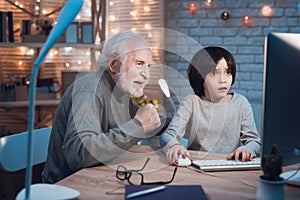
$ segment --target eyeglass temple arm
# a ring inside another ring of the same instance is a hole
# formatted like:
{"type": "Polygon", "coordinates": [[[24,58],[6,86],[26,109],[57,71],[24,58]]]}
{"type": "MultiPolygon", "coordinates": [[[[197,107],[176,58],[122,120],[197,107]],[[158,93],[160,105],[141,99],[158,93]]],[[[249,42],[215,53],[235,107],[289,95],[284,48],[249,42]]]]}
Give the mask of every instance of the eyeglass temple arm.
{"type": "Polygon", "coordinates": [[[141,171],[145,168],[148,163],[150,159],[149,157],[148,157],[145,163],[141,169],[135,169],[127,170],[127,172],[137,172],[141,171]]]}

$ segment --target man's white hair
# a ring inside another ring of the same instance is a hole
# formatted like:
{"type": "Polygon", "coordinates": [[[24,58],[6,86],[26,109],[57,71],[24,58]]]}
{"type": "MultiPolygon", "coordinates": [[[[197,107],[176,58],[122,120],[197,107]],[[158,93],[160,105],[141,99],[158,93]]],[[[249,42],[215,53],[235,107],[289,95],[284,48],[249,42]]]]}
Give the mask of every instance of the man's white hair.
{"type": "Polygon", "coordinates": [[[121,59],[121,57],[127,54],[131,51],[138,50],[136,49],[143,48],[150,48],[150,45],[148,41],[143,38],[143,37],[136,33],[128,31],[122,31],[112,36],[111,38],[104,42],[104,44],[102,52],[98,59],[97,64],[99,68],[108,67],[110,63],[108,63],[111,57],[115,58],[119,57],[118,59],[123,63],[121,59]]]}

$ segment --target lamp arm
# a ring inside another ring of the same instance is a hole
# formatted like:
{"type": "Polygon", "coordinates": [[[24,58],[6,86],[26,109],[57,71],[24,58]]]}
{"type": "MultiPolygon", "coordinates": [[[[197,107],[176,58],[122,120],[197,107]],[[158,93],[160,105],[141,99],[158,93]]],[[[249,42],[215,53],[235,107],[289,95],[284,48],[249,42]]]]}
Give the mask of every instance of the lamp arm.
{"type": "Polygon", "coordinates": [[[40,53],[34,63],[32,70],[30,85],[29,90],[29,108],[28,123],[27,158],[26,170],[25,185],[25,199],[28,200],[30,199],[30,188],[32,177],[32,156],[33,158],[32,151],[32,132],[34,128],[35,110],[36,85],[37,79],[38,70],[43,60],[52,46],[73,20],[80,10],[83,4],[83,0],[69,0],[64,6],[61,11],[59,17],[58,15],[57,23],[51,31],[40,53]]]}

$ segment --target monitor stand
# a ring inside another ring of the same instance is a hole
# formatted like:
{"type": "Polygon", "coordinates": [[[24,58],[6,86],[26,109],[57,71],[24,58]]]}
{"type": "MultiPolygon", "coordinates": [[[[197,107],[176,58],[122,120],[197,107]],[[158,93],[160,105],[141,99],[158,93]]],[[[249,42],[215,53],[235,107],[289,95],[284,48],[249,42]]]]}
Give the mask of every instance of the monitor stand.
{"type": "Polygon", "coordinates": [[[300,187],[300,169],[296,170],[293,170],[282,173],[280,176],[281,177],[285,179],[289,179],[285,182],[288,184],[300,187]]]}

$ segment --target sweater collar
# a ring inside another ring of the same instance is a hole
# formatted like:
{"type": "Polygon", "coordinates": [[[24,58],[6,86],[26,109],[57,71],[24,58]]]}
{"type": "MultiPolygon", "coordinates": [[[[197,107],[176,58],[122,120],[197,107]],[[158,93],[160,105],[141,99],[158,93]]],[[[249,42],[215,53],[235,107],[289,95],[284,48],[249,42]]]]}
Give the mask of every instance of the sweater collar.
{"type": "Polygon", "coordinates": [[[110,74],[109,73],[107,69],[105,71],[104,69],[103,76],[102,75],[104,82],[106,85],[106,86],[112,94],[112,96],[114,96],[117,100],[121,100],[121,98],[125,96],[130,96],[126,93],[124,93],[122,89],[118,86],[117,85],[110,74]]]}

